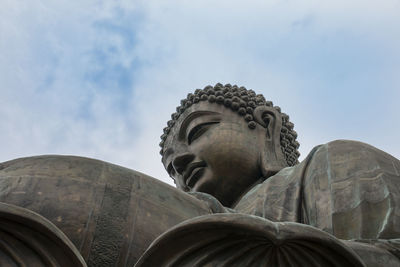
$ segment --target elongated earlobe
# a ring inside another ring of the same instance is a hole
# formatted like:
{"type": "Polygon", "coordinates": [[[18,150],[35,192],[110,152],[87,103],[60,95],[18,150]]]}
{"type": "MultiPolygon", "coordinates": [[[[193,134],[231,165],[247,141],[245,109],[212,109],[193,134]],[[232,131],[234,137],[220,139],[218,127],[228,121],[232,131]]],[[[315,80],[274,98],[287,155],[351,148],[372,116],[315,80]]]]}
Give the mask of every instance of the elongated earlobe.
{"type": "Polygon", "coordinates": [[[288,166],[284,156],[281,149],[280,139],[280,135],[282,124],[282,120],[281,115],[275,108],[267,106],[258,106],[254,111],[254,120],[259,124],[265,128],[266,132],[265,141],[265,145],[263,151],[260,156],[260,166],[262,174],[265,179],[275,174],[283,168],[288,166]]]}

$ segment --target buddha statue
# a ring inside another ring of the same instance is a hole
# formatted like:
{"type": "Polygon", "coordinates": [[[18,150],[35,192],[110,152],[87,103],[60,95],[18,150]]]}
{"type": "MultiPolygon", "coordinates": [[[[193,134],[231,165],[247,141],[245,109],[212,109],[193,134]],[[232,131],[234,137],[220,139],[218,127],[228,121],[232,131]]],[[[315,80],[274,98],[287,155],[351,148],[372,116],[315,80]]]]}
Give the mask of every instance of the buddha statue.
{"type": "Polygon", "coordinates": [[[335,262],[339,265],[400,266],[400,197],[398,191],[400,187],[400,161],[384,152],[362,142],[339,140],[315,147],[302,163],[297,163],[299,158],[297,135],[288,116],[261,95],[257,95],[251,90],[235,86],[218,84],[197,90],[181,102],[161,137],[161,153],[164,166],[179,188],[199,197],[215,204],[219,201],[225,208],[225,213],[238,213],[207,216],[202,221],[198,218],[168,232],[154,244],[148,253],[153,259],[161,255],[157,251],[163,251],[166,263],[177,262],[189,266],[200,266],[209,261],[228,266],[234,262],[247,266],[249,261],[257,267],[268,261],[273,266],[326,266],[335,262]],[[275,232],[267,245],[261,246],[266,254],[271,253],[269,258],[257,249],[248,249],[254,242],[272,233],[253,233],[256,237],[243,243],[244,234],[233,237],[238,232],[250,233],[256,224],[266,225],[271,222],[275,223],[271,228],[278,228],[283,223],[289,233],[281,241],[277,236],[279,231],[275,232]],[[211,227],[210,220],[215,224],[219,221],[229,222],[224,227],[234,227],[228,232],[232,242],[238,241],[240,245],[219,254],[212,251],[221,239],[214,240],[221,230],[221,225],[211,227]],[[197,234],[191,229],[191,234],[210,241],[208,245],[198,248],[197,241],[193,242],[183,237],[189,226],[200,228],[197,234]],[[311,229],[316,231],[310,235],[318,238],[307,244],[305,236],[295,236],[311,229]],[[326,248],[316,253],[328,239],[341,248],[326,248]],[[334,255],[353,254],[339,264],[339,257],[334,255]],[[185,245],[183,251],[175,250],[179,244],[180,239],[185,245]],[[169,250],[163,246],[171,241],[176,245],[169,250]],[[236,221],[247,221],[240,226],[232,226],[236,221]],[[254,261],[254,257],[264,257],[263,261],[254,261]],[[305,260],[307,252],[311,259],[302,261],[301,254],[305,260]],[[267,219],[261,223],[259,218],[267,219]],[[242,255],[240,261],[236,254],[242,255]]]}
{"type": "Polygon", "coordinates": [[[242,87],[217,84],[197,90],[181,102],[161,137],[162,162],[175,183],[177,189],[144,174],[105,162],[80,157],[51,155],[23,158],[0,163],[0,265],[11,266],[36,261],[44,266],[224,266],[400,266],[400,261],[399,160],[369,145],[353,141],[339,140],[315,147],[300,164],[297,135],[288,116],[261,95],[242,87]]]}

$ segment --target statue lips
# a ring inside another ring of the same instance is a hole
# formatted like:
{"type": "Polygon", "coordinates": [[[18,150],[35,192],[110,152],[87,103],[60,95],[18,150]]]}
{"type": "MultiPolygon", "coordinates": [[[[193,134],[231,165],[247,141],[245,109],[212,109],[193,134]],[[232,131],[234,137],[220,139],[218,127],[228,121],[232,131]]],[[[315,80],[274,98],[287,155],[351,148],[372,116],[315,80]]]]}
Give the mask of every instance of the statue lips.
{"type": "Polygon", "coordinates": [[[205,162],[204,161],[200,161],[198,162],[194,162],[189,164],[183,176],[184,182],[189,188],[193,188],[193,187],[202,175],[203,175],[205,167],[207,166],[205,162]]]}

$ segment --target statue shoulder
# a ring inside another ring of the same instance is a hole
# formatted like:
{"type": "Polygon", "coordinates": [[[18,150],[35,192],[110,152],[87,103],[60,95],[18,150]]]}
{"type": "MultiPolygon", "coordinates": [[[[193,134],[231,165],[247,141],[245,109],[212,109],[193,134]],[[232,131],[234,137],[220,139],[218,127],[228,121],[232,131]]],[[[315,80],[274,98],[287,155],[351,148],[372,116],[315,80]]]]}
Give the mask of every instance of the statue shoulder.
{"type": "Polygon", "coordinates": [[[315,147],[310,153],[305,160],[308,166],[307,169],[309,171],[325,169],[331,171],[333,180],[336,178],[340,180],[354,175],[359,176],[363,173],[382,172],[396,176],[400,176],[400,161],[389,154],[371,145],[362,142],[349,140],[337,140],[315,147]]]}
{"type": "Polygon", "coordinates": [[[351,157],[351,158],[356,160],[359,159],[369,159],[373,160],[374,159],[378,160],[379,159],[393,161],[400,161],[388,153],[387,153],[369,144],[363,142],[351,140],[335,140],[325,144],[317,146],[312,150],[321,154],[328,153],[330,157],[338,158],[342,158],[342,159],[351,157]]]}

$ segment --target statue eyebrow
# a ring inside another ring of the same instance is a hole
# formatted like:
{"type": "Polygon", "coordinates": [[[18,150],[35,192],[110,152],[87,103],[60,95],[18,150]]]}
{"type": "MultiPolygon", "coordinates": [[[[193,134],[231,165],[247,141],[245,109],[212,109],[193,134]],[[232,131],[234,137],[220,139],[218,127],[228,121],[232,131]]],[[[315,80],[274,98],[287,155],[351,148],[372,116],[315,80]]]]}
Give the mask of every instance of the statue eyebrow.
{"type": "Polygon", "coordinates": [[[221,114],[217,112],[207,111],[195,111],[187,116],[181,124],[178,135],[178,137],[180,140],[185,138],[186,131],[188,126],[190,122],[199,117],[204,116],[216,115],[220,115],[221,114]]]}

